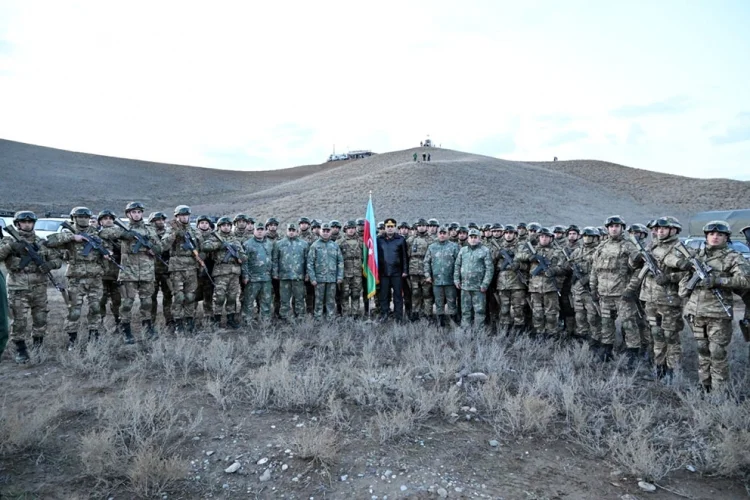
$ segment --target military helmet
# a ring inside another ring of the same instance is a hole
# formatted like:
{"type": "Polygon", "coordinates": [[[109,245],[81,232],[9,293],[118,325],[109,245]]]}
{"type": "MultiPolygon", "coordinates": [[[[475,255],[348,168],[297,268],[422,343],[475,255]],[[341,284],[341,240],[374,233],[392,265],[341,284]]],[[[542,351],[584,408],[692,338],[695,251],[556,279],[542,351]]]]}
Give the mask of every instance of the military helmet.
{"type": "Polygon", "coordinates": [[[418,218],[415,223],[416,226],[427,226],[428,224],[427,220],[423,218],[418,218]]]}
{"type": "Polygon", "coordinates": [[[675,217],[671,216],[667,216],[667,217],[670,221],[675,229],[677,229],[677,234],[679,234],[682,230],[682,226],[678,219],[675,217]]]}
{"type": "Polygon", "coordinates": [[[580,227],[574,224],[570,224],[572,225],[569,225],[566,231],[566,234],[572,231],[577,233],[580,234],[581,232],[580,227]]]}
{"type": "Polygon", "coordinates": [[[469,231],[469,229],[465,226],[460,226],[458,227],[458,231],[459,233],[463,232],[468,233],[469,231]]]}
{"type": "Polygon", "coordinates": [[[97,218],[98,221],[101,221],[102,218],[108,216],[112,218],[113,220],[116,219],[116,214],[112,211],[108,209],[103,209],[105,210],[100,211],[97,218]]]}
{"type": "Polygon", "coordinates": [[[479,229],[479,226],[474,222],[469,222],[467,225],[468,228],[471,229],[479,229]]]}
{"type": "Polygon", "coordinates": [[[712,232],[718,232],[726,234],[731,237],[731,228],[728,222],[721,220],[714,220],[707,223],[703,228],[704,235],[712,232]]]}
{"type": "Polygon", "coordinates": [[[527,228],[527,224],[525,222],[521,222],[516,225],[517,229],[521,229],[521,228],[525,229],[527,228]]]}
{"type": "Polygon", "coordinates": [[[448,233],[449,229],[448,226],[443,226],[438,228],[438,233],[448,233]]]}
{"type": "Polygon", "coordinates": [[[227,224],[231,225],[232,224],[232,220],[225,216],[218,219],[216,223],[217,227],[223,225],[223,224],[227,224]]]}
{"type": "Polygon", "coordinates": [[[648,228],[642,224],[636,223],[632,224],[629,230],[629,232],[635,232],[642,233],[647,235],[649,232],[648,228]]]}
{"type": "Polygon", "coordinates": [[[746,236],[746,238],[750,239],[750,225],[742,228],[740,231],[742,233],[746,236]]]}
{"type": "Polygon", "coordinates": [[[545,235],[554,237],[554,233],[550,228],[546,227],[542,227],[538,232],[539,235],[545,235]]]}
{"type": "Polygon", "coordinates": [[[331,228],[337,228],[341,229],[342,228],[342,224],[337,220],[331,220],[329,224],[331,228]]]}
{"type": "Polygon", "coordinates": [[[458,230],[460,226],[461,225],[457,222],[453,222],[448,225],[448,229],[451,230],[458,230]]]}
{"type": "Polygon", "coordinates": [[[600,235],[598,229],[594,227],[588,226],[583,229],[582,235],[585,236],[592,236],[599,237],[600,235]]]}
{"type": "Polygon", "coordinates": [[[196,223],[199,223],[204,220],[210,223],[211,223],[211,220],[209,216],[207,215],[201,215],[196,219],[196,223]]]}
{"type": "Polygon", "coordinates": [[[310,219],[306,217],[300,217],[298,220],[298,224],[310,224],[310,219]]]}
{"type": "Polygon", "coordinates": [[[384,230],[385,228],[385,223],[381,221],[382,222],[378,222],[377,227],[378,230],[384,230]]]}
{"type": "MultiPolygon", "coordinates": [[[[164,213],[160,212],[156,211],[158,212],[153,212],[149,215],[148,220],[149,223],[152,223],[153,221],[158,219],[165,220],[167,219],[167,217],[164,213]]],[[[99,216],[100,217],[102,217],[101,212],[99,216]]]]}
{"type": "Polygon", "coordinates": [[[76,217],[86,217],[91,218],[93,215],[92,211],[89,208],[81,206],[73,208],[70,213],[70,218],[72,219],[76,217]]]}
{"type": "Polygon", "coordinates": [[[13,222],[15,223],[21,221],[28,221],[35,222],[37,221],[37,217],[34,212],[30,211],[19,211],[14,214],[13,222]]]}
{"type": "Polygon", "coordinates": [[[515,225],[509,224],[507,225],[505,225],[503,229],[505,233],[506,232],[517,233],[517,228],[515,225]]]}
{"type": "Polygon", "coordinates": [[[482,231],[487,231],[492,229],[492,224],[490,223],[485,223],[482,227],[482,231]]]}
{"type": "Polygon", "coordinates": [[[618,215],[615,215],[608,217],[605,222],[604,226],[607,227],[611,225],[621,225],[624,229],[626,225],[626,224],[622,218],[618,215]]]}
{"type": "Polygon", "coordinates": [[[409,229],[410,227],[409,223],[405,221],[402,221],[398,226],[399,229],[404,228],[405,228],[409,229]]]}
{"type": "Polygon", "coordinates": [[[561,225],[555,225],[554,227],[553,225],[552,232],[555,233],[565,233],[566,231],[566,230],[565,226],[561,225]]]}
{"type": "Polygon", "coordinates": [[[504,230],[504,226],[502,224],[498,223],[493,223],[495,224],[492,224],[491,228],[493,231],[498,230],[504,230]]]}
{"type": "Polygon", "coordinates": [[[357,226],[365,226],[365,219],[361,218],[359,218],[355,220],[357,226]]]}
{"type": "Polygon", "coordinates": [[[605,236],[608,234],[607,230],[603,227],[599,227],[597,228],[600,234],[600,236],[605,236]]]}
{"type": "Polygon", "coordinates": [[[249,218],[246,214],[242,213],[239,213],[234,217],[233,222],[235,223],[239,221],[242,221],[249,222],[249,218]]]}
{"type": "Polygon", "coordinates": [[[185,205],[180,205],[174,208],[174,216],[183,215],[189,215],[191,214],[191,210],[189,206],[185,205]]]}
{"type": "Polygon", "coordinates": [[[350,228],[356,228],[356,221],[354,220],[348,220],[345,225],[344,227],[345,229],[350,228]]]}
{"type": "Polygon", "coordinates": [[[527,227],[528,231],[533,232],[537,232],[542,228],[541,224],[540,224],[536,222],[530,222],[527,227]]]}
{"type": "Polygon", "coordinates": [[[434,218],[430,218],[428,221],[428,225],[431,226],[435,227],[439,227],[440,225],[438,220],[434,218]]]}
{"type": "Polygon", "coordinates": [[[278,226],[279,224],[278,220],[274,217],[269,217],[266,221],[265,225],[267,226],[270,225],[274,225],[278,226]]]}
{"type": "Polygon", "coordinates": [[[314,219],[311,221],[311,228],[320,228],[321,224],[320,220],[314,219]]]}
{"type": "Polygon", "coordinates": [[[143,203],[134,201],[127,204],[126,207],[125,212],[126,214],[133,210],[138,210],[145,211],[145,207],[143,203]]]}

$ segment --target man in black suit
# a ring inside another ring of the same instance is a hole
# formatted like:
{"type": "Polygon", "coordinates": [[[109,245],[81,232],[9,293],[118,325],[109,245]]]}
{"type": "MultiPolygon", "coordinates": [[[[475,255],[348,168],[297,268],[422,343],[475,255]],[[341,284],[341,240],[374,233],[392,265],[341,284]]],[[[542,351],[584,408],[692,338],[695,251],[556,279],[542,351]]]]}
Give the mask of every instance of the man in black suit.
{"type": "Polygon", "coordinates": [[[385,221],[385,233],[377,238],[379,281],[380,279],[380,308],[381,314],[380,323],[387,321],[389,308],[390,294],[393,293],[394,315],[397,322],[401,322],[403,318],[402,280],[408,276],[408,268],[406,240],[396,232],[396,220],[388,217],[385,221]]]}

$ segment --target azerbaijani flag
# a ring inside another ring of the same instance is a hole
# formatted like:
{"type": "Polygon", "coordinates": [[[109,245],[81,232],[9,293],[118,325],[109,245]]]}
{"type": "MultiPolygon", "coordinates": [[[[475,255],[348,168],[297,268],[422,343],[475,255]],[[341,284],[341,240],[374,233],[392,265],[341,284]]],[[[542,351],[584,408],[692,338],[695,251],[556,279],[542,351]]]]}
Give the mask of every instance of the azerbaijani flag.
{"type": "Polygon", "coordinates": [[[372,197],[370,192],[370,197],[368,202],[365,220],[363,255],[363,275],[367,281],[367,288],[366,290],[368,299],[374,297],[376,293],[376,284],[379,283],[378,268],[377,235],[377,230],[372,202],[372,197]]]}

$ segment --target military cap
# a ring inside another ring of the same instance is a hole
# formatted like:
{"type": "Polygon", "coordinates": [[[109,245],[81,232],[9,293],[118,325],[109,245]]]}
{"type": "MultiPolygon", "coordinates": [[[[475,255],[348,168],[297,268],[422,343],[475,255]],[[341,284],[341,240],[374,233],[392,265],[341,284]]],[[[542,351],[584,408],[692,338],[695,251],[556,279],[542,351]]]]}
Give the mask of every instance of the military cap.
{"type": "Polygon", "coordinates": [[[359,219],[356,219],[356,225],[359,226],[364,226],[365,224],[365,219],[361,218],[357,218],[359,219]]]}
{"type": "Polygon", "coordinates": [[[331,228],[331,227],[330,223],[322,223],[321,226],[321,230],[326,230],[326,229],[330,230],[331,228]]]}
{"type": "Polygon", "coordinates": [[[477,229],[480,227],[474,222],[469,222],[467,225],[468,228],[470,229],[475,228],[473,229],[477,229]]]}
{"type": "Polygon", "coordinates": [[[402,221],[398,226],[398,228],[410,228],[410,226],[408,222],[402,221]]]}
{"type": "Polygon", "coordinates": [[[704,234],[707,234],[711,232],[718,232],[726,234],[730,236],[731,234],[731,228],[728,222],[721,220],[713,220],[704,225],[703,230],[704,234]]]}
{"type": "Polygon", "coordinates": [[[93,215],[92,211],[89,208],[81,206],[73,208],[70,213],[71,219],[78,217],[86,217],[91,218],[93,215]]]}
{"type": "Polygon", "coordinates": [[[116,218],[116,214],[112,211],[107,209],[103,209],[98,215],[97,220],[100,221],[104,217],[110,217],[114,220],[116,218]]]}
{"type": "Polygon", "coordinates": [[[247,215],[243,213],[239,213],[234,217],[233,222],[235,223],[239,221],[244,221],[249,222],[249,219],[247,215]]]}
{"type": "Polygon", "coordinates": [[[270,225],[274,225],[278,226],[279,224],[278,220],[274,217],[269,217],[266,221],[265,225],[267,226],[270,225]]]}
{"type": "Polygon", "coordinates": [[[468,231],[468,235],[471,236],[480,236],[480,232],[478,229],[474,228],[473,228],[468,231]]]}
{"type": "Polygon", "coordinates": [[[297,224],[293,223],[288,223],[287,226],[287,230],[294,230],[296,231],[298,229],[297,224]]]}
{"type": "Polygon", "coordinates": [[[341,223],[337,220],[331,220],[330,223],[329,222],[331,228],[332,228],[336,227],[340,229],[342,227],[341,223]]]}
{"type": "MultiPolygon", "coordinates": [[[[165,220],[167,219],[167,217],[164,213],[160,212],[156,211],[158,212],[153,212],[149,215],[148,220],[149,223],[152,223],[153,221],[158,219],[165,220]]],[[[102,217],[101,212],[100,214],[100,218],[102,217]]]]}
{"type": "Polygon", "coordinates": [[[345,225],[344,228],[356,228],[356,224],[355,220],[348,220],[345,225]]]}
{"type": "Polygon", "coordinates": [[[387,225],[391,224],[394,226],[398,225],[396,219],[392,218],[386,218],[384,221],[384,225],[387,225]]]}
{"type": "Polygon", "coordinates": [[[217,226],[220,226],[225,224],[232,225],[232,220],[229,219],[229,217],[222,217],[218,219],[216,223],[217,226]]]}
{"type": "Polygon", "coordinates": [[[449,231],[448,228],[449,227],[443,226],[438,228],[438,233],[447,233],[449,231]]]}
{"type": "Polygon", "coordinates": [[[428,224],[427,220],[423,218],[420,218],[416,220],[415,225],[418,226],[422,225],[423,226],[427,226],[428,224]]]}
{"type": "Polygon", "coordinates": [[[540,235],[554,236],[554,233],[550,228],[546,227],[542,227],[538,232],[539,236],[540,235]]]}
{"type": "Polygon", "coordinates": [[[321,224],[320,220],[314,219],[311,222],[311,227],[314,228],[320,228],[321,224]]]}
{"type": "Polygon", "coordinates": [[[519,222],[516,227],[519,229],[522,228],[526,229],[527,228],[527,224],[524,222],[519,222]]]}
{"type": "Polygon", "coordinates": [[[266,229],[266,225],[261,221],[259,221],[254,227],[255,230],[261,229],[265,230],[266,229]]]}
{"type": "Polygon", "coordinates": [[[574,224],[570,224],[572,225],[569,225],[566,231],[566,233],[568,233],[572,231],[577,233],[580,234],[581,232],[580,227],[574,224]]]}
{"type": "Polygon", "coordinates": [[[449,230],[457,230],[460,226],[461,225],[457,222],[453,222],[448,225],[449,230]]]}
{"type": "Polygon", "coordinates": [[[511,224],[509,224],[504,226],[504,231],[506,232],[510,232],[517,233],[517,227],[511,224]]]}
{"type": "Polygon", "coordinates": [[[626,225],[623,219],[618,215],[615,215],[608,217],[605,222],[604,226],[607,227],[611,225],[620,225],[624,227],[626,226],[626,225]]]}
{"type": "Polygon", "coordinates": [[[438,220],[434,218],[432,218],[428,220],[428,225],[431,226],[435,227],[439,227],[440,225],[438,220]]]}
{"type": "Polygon", "coordinates": [[[174,213],[175,216],[182,215],[189,215],[191,214],[191,210],[189,206],[185,205],[179,205],[175,208],[174,213]]]}
{"type": "Polygon", "coordinates": [[[458,232],[464,232],[468,233],[469,231],[469,229],[467,227],[463,226],[459,226],[458,228],[458,232]]]}
{"type": "Polygon", "coordinates": [[[309,218],[305,217],[300,217],[298,220],[298,224],[310,224],[310,222],[309,218]]]}
{"type": "Polygon", "coordinates": [[[126,205],[125,213],[127,214],[128,213],[132,210],[138,210],[145,211],[145,207],[142,202],[137,202],[133,201],[135,202],[131,202],[126,205]]]}
{"type": "Polygon", "coordinates": [[[25,221],[37,222],[37,217],[34,212],[30,211],[19,211],[14,214],[13,222],[25,221]]]}

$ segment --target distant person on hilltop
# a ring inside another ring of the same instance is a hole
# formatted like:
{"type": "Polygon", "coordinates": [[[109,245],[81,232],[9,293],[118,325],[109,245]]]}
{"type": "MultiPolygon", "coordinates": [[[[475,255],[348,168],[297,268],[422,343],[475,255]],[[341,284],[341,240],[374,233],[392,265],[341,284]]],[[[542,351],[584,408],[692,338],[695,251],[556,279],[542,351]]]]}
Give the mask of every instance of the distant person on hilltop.
{"type": "Polygon", "coordinates": [[[431,155],[429,152],[427,155],[427,160],[428,162],[431,161],[431,155]]]}
{"type": "Polygon", "coordinates": [[[420,141],[420,147],[423,147],[423,141],[420,141]]]}
{"type": "Polygon", "coordinates": [[[416,162],[417,162],[417,160],[418,156],[416,152],[414,153],[413,154],[413,161],[416,162]]]}
{"type": "Polygon", "coordinates": [[[427,157],[426,153],[422,153],[422,160],[425,161],[426,161],[426,155],[427,157]]]}

